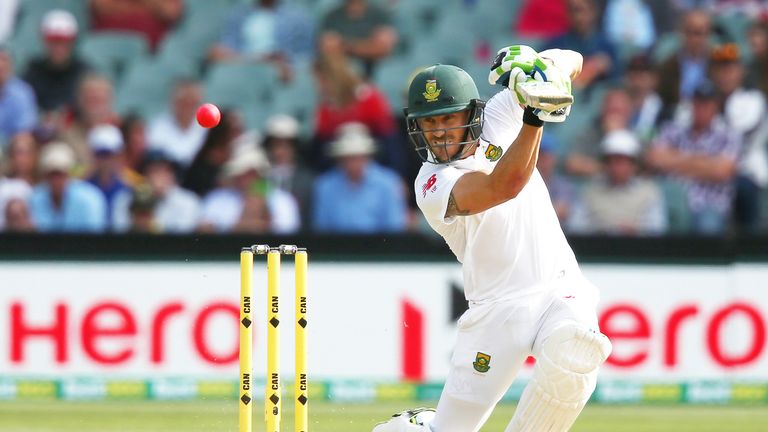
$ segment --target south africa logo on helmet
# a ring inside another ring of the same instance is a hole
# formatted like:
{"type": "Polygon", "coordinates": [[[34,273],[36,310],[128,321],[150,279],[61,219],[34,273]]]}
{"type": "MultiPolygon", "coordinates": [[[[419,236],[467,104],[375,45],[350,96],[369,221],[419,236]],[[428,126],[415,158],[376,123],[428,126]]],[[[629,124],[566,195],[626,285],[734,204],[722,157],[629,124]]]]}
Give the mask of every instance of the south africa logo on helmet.
{"type": "Polygon", "coordinates": [[[425,85],[426,91],[422,93],[427,102],[433,102],[437,100],[442,90],[437,88],[437,80],[431,79],[433,80],[427,80],[425,85]]]}
{"type": "Polygon", "coordinates": [[[487,354],[481,352],[477,352],[476,358],[473,364],[474,369],[479,372],[483,373],[487,372],[490,368],[490,364],[491,356],[487,354]]]}

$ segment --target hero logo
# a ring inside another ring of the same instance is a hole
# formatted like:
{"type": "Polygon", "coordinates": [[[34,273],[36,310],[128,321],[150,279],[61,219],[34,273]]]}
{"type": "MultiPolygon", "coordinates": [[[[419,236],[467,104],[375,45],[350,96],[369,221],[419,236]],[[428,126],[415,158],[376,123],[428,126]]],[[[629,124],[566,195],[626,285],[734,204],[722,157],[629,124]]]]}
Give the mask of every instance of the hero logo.
{"type": "Polygon", "coordinates": [[[422,185],[422,194],[425,198],[428,191],[432,192],[436,191],[437,187],[436,186],[437,179],[436,174],[432,174],[434,175],[430,176],[426,183],[422,185]]]}

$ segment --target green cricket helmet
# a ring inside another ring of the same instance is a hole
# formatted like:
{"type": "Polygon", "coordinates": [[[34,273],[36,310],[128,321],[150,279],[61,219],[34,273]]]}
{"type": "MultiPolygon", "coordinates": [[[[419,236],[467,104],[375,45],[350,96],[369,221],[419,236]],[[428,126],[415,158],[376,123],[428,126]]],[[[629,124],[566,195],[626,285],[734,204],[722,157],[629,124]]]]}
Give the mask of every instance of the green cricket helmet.
{"type": "Polygon", "coordinates": [[[467,72],[457,66],[437,64],[423,69],[415,75],[410,84],[408,94],[408,107],[404,109],[406,117],[409,140],[423,161],[434,163],[446,163],[461,159],[467,156],[472,144],[478,140],[482,130],[484,102],[480,99],[476,85],[467,72]],[[418,123],[417,119],[454,113],[469,110],[468,123],[457,128],[465,129],[463,140],[457,143],[445,144],[438,144],[435,146],[461,146],[460,150],[449,161],[441,161],[437,159],[422,130],[418,123]]]}

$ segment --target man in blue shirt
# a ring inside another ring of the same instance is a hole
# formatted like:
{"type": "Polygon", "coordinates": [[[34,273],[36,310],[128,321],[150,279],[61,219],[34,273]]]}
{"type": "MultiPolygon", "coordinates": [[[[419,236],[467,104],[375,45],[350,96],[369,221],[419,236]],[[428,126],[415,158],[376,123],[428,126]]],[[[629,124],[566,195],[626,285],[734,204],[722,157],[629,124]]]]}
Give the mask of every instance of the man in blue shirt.
{"type": "Polygon", "coordinates": [[[13,61],[7,47],[0,43],[0,148],[6,147],[12,136],[24,131],[31,131],[37,122],[37,110],[34,92],[30,86],[13,74],[13,61]]]}
{"type": "Polygon", "coordinates": [[[402,231],[406,229],[407,215],[403,184],[395,172],[374,162],[371,157],[375,152],[375,142],[363,124],[351,123],[342,127],[338,139],[330,146],[330,154],[336,161],[336,167],[317,178],[315,185],[313,200],[313,228],[319,232],[369,233],[402,231]]]}
{"type": "Polygon", "coordinates": [[[34,188],[30,200],[30,209],[35,227],[42,232],[102,232],[107,228],[106,205],[105,198],[97,187],[78,179],[70,178],[69,173],[75,165],[75,156],[73,151],[70,147],[63,143],[54,142],[46,145],[40,159],[40,167],[44,177],[42,182],[34,188]]]}

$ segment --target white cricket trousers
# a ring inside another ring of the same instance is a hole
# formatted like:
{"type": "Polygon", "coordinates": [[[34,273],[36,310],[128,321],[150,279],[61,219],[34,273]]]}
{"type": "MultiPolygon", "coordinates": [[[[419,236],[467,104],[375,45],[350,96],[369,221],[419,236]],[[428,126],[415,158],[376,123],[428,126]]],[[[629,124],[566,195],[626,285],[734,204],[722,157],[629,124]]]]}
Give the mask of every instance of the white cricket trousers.
{"type": "Polygon", "coordinates": [[[537,358],[540,344],[558,324],[566,320],[572,320],[597,329],[596,309],[598,298],[597,289],[580,274],[562,278],[542,286],[541,294],[525,298],[474,305],[462,315],[458,322],[458,334],[446,383],[438,403],[436,416],[431,427],[437,432],[469,432],[478,431],[488,418],[495,406],[507,391],[529,355],[537,358]]]}

